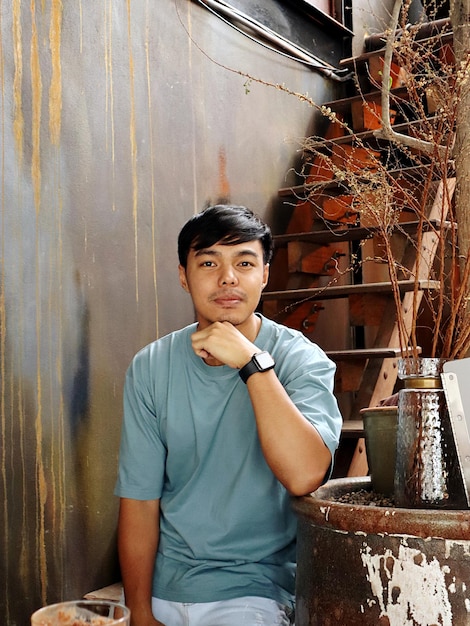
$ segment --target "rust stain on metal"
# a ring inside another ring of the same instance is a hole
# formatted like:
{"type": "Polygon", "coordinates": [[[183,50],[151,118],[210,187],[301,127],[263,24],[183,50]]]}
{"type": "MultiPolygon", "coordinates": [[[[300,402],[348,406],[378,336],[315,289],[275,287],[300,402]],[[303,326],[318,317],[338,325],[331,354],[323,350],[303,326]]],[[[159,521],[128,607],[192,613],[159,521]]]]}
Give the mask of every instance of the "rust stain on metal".
{"type": "Polygon", "coordinates": [[[137,170],[137,153],[136,130],[135,107],[134,76],[134,62],[132,50],[131,23],[131,1],[127,0],[128,34],[129,64],[130,96],[130,123],[129,128],[130,134],[131,156],[132,184],[132,211],[134,227],[134,244],[135,266],[135,294],[136,302],[139,302],[139,282],[138,259],[138,193],[137,170]]]}
{"type": "Polygon", "coordinates": [[[153,135],[153,117],[152,112],[153,110],[151,96],[152,91],[151,86],[150,58],[149,51],[149,32],[150,20],[148,12],[149,6],[147,1],[146,6],[146,14],[145,18],[146,22],[145,50],[146,70],[148,118],[149,128],[149,149],[151,169],[151,221],[152,243],[152,256],[153,282],[155,302],[155,309],[156,337],[159,337],[159,323],[157,274],[156,241],[157,241],[156,232],[156,214],[155,191],[155,173],[153,135]]]}
{"type": "MultiPolygon", "coordinates": [[[[45,527],[45,512],[47,496],[47,489],[42,451],[42,393],[41,352],[41,315],[39,303],[41,302],[40,291],[39,260],[38,240],[36,234],[36,332],[37,342],[36,363],[37,369],[36,382],[37,404],[35,423],[36,445],[36,481],[37,505],[38,509],[36,534],[38,538],[37,545],[37,564],[41,598],[45,604],[47,600],[47,565],[45,527]]],[[[36,21],[36,5],[35,0],[31,0],[30,6],[32,27],[30,55],[32,98],[32,160],[31,167],[36,215],[37,220],[40,212],[41,194],[40,130],[41,120],[42,82],[39,56],[38,35],[36,21]]]]}
{"type": "MultiPolygon", "coordinates": [[[[5,266],[2,255],[0,268],[0,395],[0,440],[3,444],[0,448],[1,478],[1,488],[6,495],[8,482],[6,464],[6,451],[7,413],[3,399],[6,392],[6,363],[5,359],[6,337],[6,314],[4,289],[5,279],[5,266]]],[[[4,138],[5,134],[4,103],[3,98],[5,93],[4,82],[4,58],[3,43],[0,38],[0,60],[1,82],[2,106],[2,118],[1,122],[2,136],[2,161],[5,161],[4,157],[5,143],[4,138]]],[[[5,234],[4,207],[5,191],[4,178],[2,175],[1,203],[0,242],[2,252],[3,252],[5,244],[5,234]]],[[[9,542],[10,537],[9,532],[8,525],[4,523],[3,530],[3,545],[4,555],[8,554],[9,542]]],[[[7,520],[8,510],[8,499],[4,497],[2,506],[4,519],[7,520]]],[[[6,609],[9,610],[10,597],[6,592],[6,609]]],[[[8,592],[8,581],[3,588],[8,592]]],[[[1,15],[0,17],[0,27],[1,25],[1,15]]]]}
{"type": "Polygon", "coordinates": [[[61,0],[52,0],[51,9],[51,18],[49,36],[51,53],[52,73],[49,95],[49,125],[51,141],[53,145],[58,145],[60,140],[61,122],[62,102],[61,63],[60,55],[62,18],[62,4],[61,0]]]}
{"type": "Polygon", "coordinates": [[[35,0],[31,0],[31,12],[32,28],[30,58],[31,74],[32,96],[32,161],[31,168],[34,192],[34,197],[36,212],[38,215],[40,209],[41,187],[40,139],[42,90],[42,82],[39,56],[38,39],[38,35],[35,15],[36,9],[36,5],[35,0]]]}
{"type": "Polygon", "coordinates": [[[220,147],[218,155],[218,164],[219,186],[219,198],[228,201],[230,197],[230,185],[227,176],[227,162],[225,150],[223,147],[220,147]]]}
{"type": "MultiPolygon", "coordinates": [[[[113,71],[113,48],[112,25],[112,0],[109,0],[106,7],[105,14],[105,19],[104,30],[105,36],[104,49],[106,77],[105,106],[106,114],[106,147],[111,153],[112,178],[114,183],[115,179],[115,136],[114,113],[114,94],[113,71]],[[108,139],[108,117],[109,115],[110,133],[110,139],[108,139]]],[[[115,204],[114,185],[113,183],[113,212],[116,209],[115,204]]]]}
{"type": "MultiPolygon", "coordinates": [[[[6,326],[5,303],[5,299],[3,290],[1,286],[4,284],[4,270],[2,265],[2,281],[0,285],[0,384],[1,399],[5,398],[6,387],[5,372],[6,374],[5,361],[5,353],[6,335],[5,330],[6,326]]],[[[4,493],[7,493],[6,449],[6,445],[1,446],[1,460],[2,488],[4,493]]],[[[1,437],[2,442],[6,442],[6,416],[5,403],[2,399],[0,403],[1,437]]],[[[3,543],[4,555],[8,555],[9,543],[9,531],[8,524],[4,524],[3,535],[3,543]]],[[[6,521],[8,518],[8,499],[4,497],[3,504],[3,516],[6,521]]],[[[7,610],[9,603],[9,596],[5,593],[7,601],[7,610]]],[[[3,222],[2,225],[2,246],[4,241],[3,232],[3,222]]],[[[6,590],[9,588],[7,584],[6,590]]]]}
{"type": "Polygon", "coordinates": [[[79,21],[80,29],[79,27],[80,39],[80,46],[79,44],[80,55],[83,51],[83,12],[82,1],[80,0],[79,3],[79,21]]]}
{"type": "Polygon", "coordinates": [[[22,89],[23,67],[22,37],[21,18],[21,0],[13,0],[12,7],[12,11],[13,19],[12,24],[14,67],[13,89],[14,107],[14,117],[13,128],[18,159],[21,168],[23,156],[24,119],[22,105],[22,89]]]}

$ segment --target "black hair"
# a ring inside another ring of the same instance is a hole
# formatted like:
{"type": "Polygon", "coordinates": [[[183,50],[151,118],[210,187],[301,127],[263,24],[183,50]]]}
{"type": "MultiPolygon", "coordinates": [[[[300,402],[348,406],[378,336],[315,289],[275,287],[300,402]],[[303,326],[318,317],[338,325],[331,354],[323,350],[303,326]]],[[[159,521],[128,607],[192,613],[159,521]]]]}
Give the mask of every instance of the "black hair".
{"type": "Polygon", "coordinates": [[[242,206],[218,204],[210,207],[195,215],[184,225],[179,234],[178,241],[178,252],[179,262],[182,267],[186,268],[188,255],[191,249],[198,250],[212,246],[218,243],[225,245],[234,245],[255,240],[260,240],[263,250],[263,259],[265,264],[270,262],[273,252],[273,244],[270,228],[256,215],[249,209],[242,206]]]}

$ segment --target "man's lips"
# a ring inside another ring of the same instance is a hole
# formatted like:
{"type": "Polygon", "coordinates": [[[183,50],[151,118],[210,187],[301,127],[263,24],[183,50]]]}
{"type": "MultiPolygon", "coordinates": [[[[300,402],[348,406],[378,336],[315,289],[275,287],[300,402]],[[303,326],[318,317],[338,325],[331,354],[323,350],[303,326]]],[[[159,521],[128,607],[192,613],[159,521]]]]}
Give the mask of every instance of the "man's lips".
{"type": "Polygon", "coordinates": [[[216,304],[228,306],[237,304],[241,302],[241,298],[225,297],[221,297],[213,300],[216,304]]]}
{"type": "Polygon", "coordinates": [[[236,305],[237,304],[244,301],[244,297],[240,294],[228,293],[222,294],[215,294],[211,297],[211,301],[212,301],[219,305],[226,306],[236,305]]]}

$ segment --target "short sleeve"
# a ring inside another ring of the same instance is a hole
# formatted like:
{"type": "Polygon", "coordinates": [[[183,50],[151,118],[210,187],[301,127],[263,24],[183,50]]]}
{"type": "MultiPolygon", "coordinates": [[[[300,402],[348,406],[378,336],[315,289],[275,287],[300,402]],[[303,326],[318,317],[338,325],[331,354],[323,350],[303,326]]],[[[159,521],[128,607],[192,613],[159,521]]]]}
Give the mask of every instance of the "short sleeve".
{"type": "Polygon", "coordinates": [[[123,398],[124,411],[119,458],[118,477],[114,494],[120,497],[142,500],[157,499],[161,497],[166,456],[166,448],[161,438],[155,393],[155,387],[154,380],[156,373],[152,371],[150,350],[144,350],[135,357],[128,370],[126,376],[123,398]]]}
{"type": "Polygon", "coordinates": [[[317,430],[333,456],[338,446],[342,425],[342,418],[333,391],[336,366],[318,346],[301,337],[297,342],[290,342],[288,356],[281,361],[278,376],[294,404],[304,416],[317,430]]]}

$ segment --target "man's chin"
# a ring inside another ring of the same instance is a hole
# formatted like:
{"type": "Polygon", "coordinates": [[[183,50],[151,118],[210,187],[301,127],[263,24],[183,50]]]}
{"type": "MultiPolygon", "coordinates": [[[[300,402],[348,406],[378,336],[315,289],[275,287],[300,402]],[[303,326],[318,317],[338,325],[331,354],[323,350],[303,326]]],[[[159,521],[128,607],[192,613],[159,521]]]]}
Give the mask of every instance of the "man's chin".
{"type": "Polygon", "coordinates": [[[213,320],[215,321],[224,322],[228,322],[235,326],[242,324],[244,320],[240,319],[240,317],[235,314],[230,314],[229,313],[218,316],[217,320],[213,320]]]}
{"type": "Polygon", "coordinates": [[[225,309],[226,310],[213,311],[211,315],[205,316],[200,316],[198,320],[203,326],[207,326],[213,323],[218,322],[228,322],[235,326],[241,326],[251,319],[251,315],[247,316],[245,312],[240,311],[225,309]]]}

